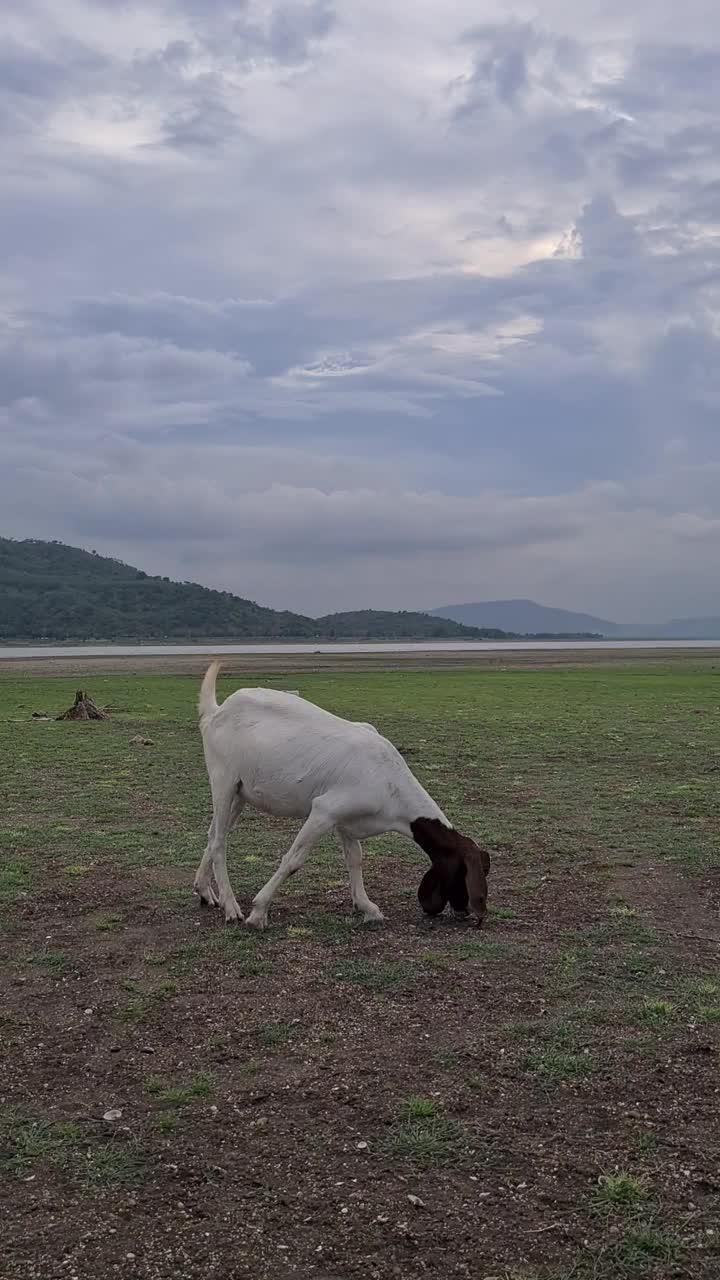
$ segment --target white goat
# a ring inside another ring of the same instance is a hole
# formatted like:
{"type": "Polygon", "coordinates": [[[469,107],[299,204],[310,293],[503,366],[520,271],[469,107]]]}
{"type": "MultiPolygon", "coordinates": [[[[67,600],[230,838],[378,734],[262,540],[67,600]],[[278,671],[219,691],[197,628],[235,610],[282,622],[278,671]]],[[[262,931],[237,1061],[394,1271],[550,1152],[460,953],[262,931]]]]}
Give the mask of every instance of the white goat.
{"type": "Polygon", "coordinates": [[[214,692],[220,663],[214,662],[205,674],[199,697],[200,726],[213,802],[213,815],[206,848],[196,874],[194,889],[204,903],[222,907],[227,922],[244,919],[229,882],[226,861],[227,837],[246,803],[269,816],[303,818],[302,828],[275,873],[255,897],[246,924],[266,929],[270,903],[281,884],[301,867],[319,837],[336,830],[342,845],[349,874],[353,905],[367,922],[383,920],[381,911],[368,897],[363,883],[361,839],[393,831],[415,840],[428,854],[433,864],[422,880],[418,896],[427,915],[440,914],[449,900],[456,913],[467,913],[468,902],[480,926],[486,910],[489,857],[473,840],[458,833],[413,775],[397,749],[370,725],[344,720],[293,694],[265,689],[240,689],[219,706],[214,692]]]}

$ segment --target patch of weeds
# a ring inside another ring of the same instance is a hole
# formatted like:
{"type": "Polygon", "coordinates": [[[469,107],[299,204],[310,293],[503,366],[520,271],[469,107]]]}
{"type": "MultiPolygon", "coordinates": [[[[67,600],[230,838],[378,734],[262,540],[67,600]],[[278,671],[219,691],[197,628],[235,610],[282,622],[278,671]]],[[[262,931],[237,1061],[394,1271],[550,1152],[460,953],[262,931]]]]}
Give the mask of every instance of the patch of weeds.
{"type": "Polygon", "coordinates": [[[311,930],[314,937],[331,943],[347,942],[352,933],[354,926],[351,918],[332,915],[323,913],[318,915],[311,920],[311,930]]]}
{"type": "Polygon", "coordinates": [[[96,916],[93,922],[96,929],[102,932],[113,932],[118,930],[122,927],[123,919],[122,914],[118,912],[112,912],[96,916]]]}
{"type": "Polygon", "coordinates": [[[388,1149],[396,1155],[427,1165],[441,1165],[450,1162],[465,1146],[463,1130],[457,1122],[440,1114],[435,1104],[428,1100],[411,1097],[400,1110],[398,1118],[391,1128],[388,1137],[388,1149]]]}
{"type": "Polygon", "coordinates": [[[34,967],[41,968],[56,973],[61,973],[66,969],[68,962],[68,957],[66,952],[56,949],[47,948],[39,951],[28,953],[24,959],[26,964],[34,967]]]}
{"type": "Polygon", "coordinates": [[[159,999],[166,999],[178,994],[178,984],[172,980],[165,980],[158,985],[152,992],[153,996],[159,999]]]}
{"type": "Polygon", "coordinates": [[[373,963],[363,957],[350,957],[335,964],[330,971],[330,980],[357,984],[376,991],[380,991],[407,985],[415,981],[416,974],[412,966],[404,962],[384,963],[373,963]]]}
{"type": "Polygon", "coordinates": [[[143,952],[143,962],[148,965],[157,966],[165,964],[168,960],[168,956],[161,952],[150,951],[143,952]]]}
{"type": "Polygon", "coordinates": [[[665,1025],[674,1017],[675,1007],[670,1001],[659,998],[646,998],[643,1003],[639,1012],[641,1021],[653,1025],[665,1025]]]}
{"type": "Polygon", "coordinates": [[[578,1051],[562,1037],[526,1055],[522,1064],[527,1069],[554,1083],[587,1079],[596,1068],[595,1060],[588,1050],[578,1051]]]}
{"type": "Polygon", "coordinates": [[[714,979],[704,978],[691,983],[687,988],[694,1016],[700,1023],[712,1023],[720,1021],[720,986],[714,979]]]}
{"type": "Polygon", "coordinates": [[[608,1260],[616,1266],[618,1272],[622,1275],[634,1276],[649,1273],[656,1274],[656,1263],[674,1264],[678,1262],[681,1252],[681,1245],[676,1236],[650,1224],[640,1223],[627,1231],[622,1238],[609,1252],[608,1260]]]}
{"type": "Polygon", "coordinates": [[[180,1107],[187,1106],[195,1100],[212,1097],[214,1090],[214,1079],[206,1073],[201,1073],[186,1085],[174,1085],[169,1083],[162,1077],[152,1076],[145,1081],[145,1088],[161,1105],[169,1107],[180,1107]]]}
{"type": "Polygon", "coordinates": [[[635,1135],[634,1144],[639,1155],[649,1156],[655,1154],[658,1146],[658,1142],[656,1134],[650,1130],[644,1130],[635,1135]]]}
{"type": "Polygon", "coordinates": [[[478,1073],[470,1073],[465,1078],[465,1085],[475,1093],[482,1093],[487,1091],[488,1087],[488,1078],[478,1073]]]}
{"type": "Polygon", "coordinates": [[[26,858],[9,856],[3,858],[0,868],[0,899],[8,902],[13,901],[29,891],[32,886],[33,878],[30,864],[26,858]]]}
{"type": "Polygon", "coordinates": [[[707,1023],[712,1023],[720,1021],[720,1004],[716,1005],[699,1005],[695,1011],[695,1015],[700,1022],[707,1023]]]}
{"type": "Polygon", "coordinates": [[[582,971],[583,958],[578,950],[572,949],[566,949],[558,953],[555,963],[553,976],[556,984],[567,986],[575,984],[578,980],[582,971]]]}
{"type": "Polygon", "coordinates": [[[151,1007],[149,1002],[145,997],[138,995],[137,997],[127,1002],[119,1012],[120,1019],[127,1024],[137,1024],[143,1021],[149,1012],[151,1007]]]}
{"type": "Polygon", "coordinates": [[[60,1124],[24,1119],[18,1116],[11,1116],[10,1121],[5,1123],[0,1141],[0,1171],[22,1178],[37,1160],[48,1159],[57,1164],[65,1164],[72,1150],[81,1138],[80,1127],[70,1122],[60,1124]]]}
{"type": "Polygon", "coordinates": [[[705,978],[692,983],[689,989],[691,994],[700,999],[713,999],[720,996],[720,984],[713,979],[705,978]]]}
{"type": "Polygon", "coordinates": [[[643,946],[655,946],[658,942],[658,933],[652,926],[648,925],[637,919],[627,919],[624,931],[624,937],[638,947],[643,946]]]}
{"type": "Polygon", "coordinates": [[[286,936],[289,940],[296,941],[302,941],[313,938],[315,936],[312,929],[306,927],[294,926],[288,926],[286,932],[286,936]]]}
{"type": "Polygon", "coordinates": [[[73,864],[64,866],[62,869],[65,874],[75,877],[80,877],[89,874],[93,869],[93,864],[73,864]]]}
{"type": "Polygon", "coordinates": [[[177,1117],[170,1112],[160,1112],[155,1116],[154,1121],[155,1128],[163,1135],[169,1135],[173,1134],[177,1131],[178,1125],[177,1117]]]}
{"type": "Polygon", "coordinates": [[[506,906],[497,906],[490,904],[488,910],[489,915],[498,920],[513,920],[517,919],[517,913],[514,908],[506,906]]]}
{"type": "Polygon", "coordinates": [[[425,1119],[437,1117],[439,1112],[438,1105],[435,1101],[418,1096],[411,1096],[400,1105],[399,1113],[403,1120],[425,1119]]]}
{"type": "Polygon", "coordinates": [[[446,1048],[441,1047],[432,1051],[430,1055],[432,1061],[438,1066],[445,1069],[457,1068],[461,1062],[462,1056],[459,1050],[450,1047],[446,1048]]]}
{"type": "MultiPolygon", "coordinates": [[[[259,949],[267,945],[267,940],[258,932],[247,930],[241,930],[236,927],[225,926],[211,932],[208,937],[207,948],[214,957],[224,963],[232,966],[235,971],[243,976],[256,976],[269,971],[269,966],[266,959],[261,958],[258,954],[259,949]]],[[[196,964],[191,964],[187,968],[197,968],[196,964]]]]}
{"type": "Polygon", "coordinates": [[[631,1208],[647,1198],[647,1187],[644,1181],[625,1171],[620,1171],[616,1173],[604,1174],[599,1177],[595,1195],[595,1201],[598,1205],[621,1208],[631,1208]]]}
{"type": "Polygon", "coordinates": [[[247,1074],[252,1075],[260,1073],[262,1069],[263,1065],[261,1062],[255,1059],[250,1059],[241,1065],[241,1069],[247,1074]]]}
{"type": "Polygon", "coordinates": [[[637,915],[637,910],[629,904],[621,900],[610,907],[610,915],[616,919],[624,921],[634,919],[637,915]]]}
{"type": "Polygon", "coordinates": [[[654,959],[643,951],[632,951],[621,959],[617,969],[617,976],[621,979],[632,982],[646,980],[654,968],[654,959]]]}
{"type": "Polygon", "coordinates": [[[169,886],[154,886],[152,893],[153,899],[157,901],[180,905],[186,904],[188,899],[188,890],[183,886],[169,886]]]}
{"type": "Polygon", "coordinates": [[[139,1147],[134,1143],[124,1144],[112,1141],[100,1146],[89,1149],[82,1171],[83,1181],[93,1186],[101,1187],[125,1185],[136,1182],[140,1179],[143,1173],[143,1163],[139,1147]]]}
{"type": "Polygon", "coordinates": [[[516,949],[516,944],[512,945],[504,941],[499,941],[489,938],[485,935],[481,934],[473,938],[465,939],[454,946],[452,952],[454,958],[464,960],[477,960],[500,959],[508,956],[512,950],[516,949]]]}
{"type": "Polygon", "coordinates": [[[269,1050],[274,1050],[279,1049],[288,1044],[296,1029],[291,1024],[285,1023],[276,1023],[272,1024],[268,1024],[260,1029],[259,1038],[263,1046],[269,1050]]]}
{"type": "Polygon", "coordinates": [[[206,1048],[212,1052],[219,1052],[227,1049],[229,1045],[229,1039],[226,1033],[220,1032],[214,1032],[206,1039],[206,1048]]]}

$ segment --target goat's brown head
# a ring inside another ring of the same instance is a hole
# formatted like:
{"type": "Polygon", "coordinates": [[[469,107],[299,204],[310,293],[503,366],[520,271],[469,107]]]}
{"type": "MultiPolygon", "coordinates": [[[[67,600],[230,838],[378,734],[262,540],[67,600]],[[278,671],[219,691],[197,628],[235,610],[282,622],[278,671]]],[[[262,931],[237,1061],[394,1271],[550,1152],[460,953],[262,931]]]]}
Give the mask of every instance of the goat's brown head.
{"type": "Polygon", "coordinates": [[[489,854],[468,837],[447,826],[438,819],[418,818],[410,825],[414,839],[430,857],[432,865],[423,877],[417,894],[423,911],[429,915],[440,915],[448,902],[456,913],[465,914],[470,909],[480,928],[487,911],[487,878],[490,868],[489,854]]]}

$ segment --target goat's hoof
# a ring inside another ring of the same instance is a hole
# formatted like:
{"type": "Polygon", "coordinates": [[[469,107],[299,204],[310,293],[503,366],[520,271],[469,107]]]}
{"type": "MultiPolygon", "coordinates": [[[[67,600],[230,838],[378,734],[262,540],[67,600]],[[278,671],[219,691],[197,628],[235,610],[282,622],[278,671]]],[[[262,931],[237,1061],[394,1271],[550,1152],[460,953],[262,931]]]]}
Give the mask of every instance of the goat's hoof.
{"type": "Polygon", "coordinates": [[[386,918],[379,908],[375,907],[371,910],[369,909],[363,912],[362,918],[364,924],[381,924],[385,922],[386,918]]]}
{"type": "Polygon", "coordinates": [[[244,919],[242,912],[236,902],[226,904],[225,909],[225,925],[237,923],[242,923],[244,919]]]}
{"type": "Polygon", "coordinates": [[[193,890],[194,895],[198,897],[200,906],[206,908],[213,908],[218,906],[219,902],[217,897],[212,889],[195,887],[193,890]]]}
{"type": "Polygon", "coordinates": [[[254,908],[245,920],[246,926],[253,928],[259,931],[264,931],[268,926],[268,917],[267,912],[259,912],[254,908]]]}

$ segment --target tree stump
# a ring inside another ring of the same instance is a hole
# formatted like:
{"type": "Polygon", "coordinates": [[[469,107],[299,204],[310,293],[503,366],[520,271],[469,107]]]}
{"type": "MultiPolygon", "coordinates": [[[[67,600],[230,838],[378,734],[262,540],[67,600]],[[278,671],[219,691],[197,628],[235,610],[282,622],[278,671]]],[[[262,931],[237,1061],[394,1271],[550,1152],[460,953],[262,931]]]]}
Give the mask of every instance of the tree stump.
{"type": "Polygon", "coordinates": [[[81,721],[92,720],[103,720],[108,718],[107,713],[98,707],[90,696],[82,690],[77,690],[74,703],[68,710],[55,718],[60,721],[67,720],[81,721]]]}

